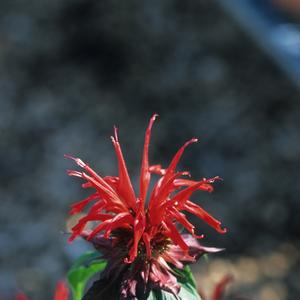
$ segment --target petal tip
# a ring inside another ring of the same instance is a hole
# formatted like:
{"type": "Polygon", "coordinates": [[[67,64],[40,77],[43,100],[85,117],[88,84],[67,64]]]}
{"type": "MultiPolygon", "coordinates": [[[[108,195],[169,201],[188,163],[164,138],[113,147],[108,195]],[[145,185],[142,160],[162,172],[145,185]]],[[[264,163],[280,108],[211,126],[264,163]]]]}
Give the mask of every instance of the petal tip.
{"type": "Polygon", "coordinates": [[[73,155],[68,154],[64,154],[64,158],[69,159],[75,160],[75,157],[71,156],[73,155]]]}
{"type": "Polygon", "coordinates": [[[222,228],[220,226],[220,229],[218,231],[222,234],[224,234],[228,232],[228,229],[226,227],[222,228]]]}
{"type": "Polygon", "coordinates": [[[152,119],[154,120],[159,117],[159,114],[155,113],[154,113],[151,118],[152,119]]]}

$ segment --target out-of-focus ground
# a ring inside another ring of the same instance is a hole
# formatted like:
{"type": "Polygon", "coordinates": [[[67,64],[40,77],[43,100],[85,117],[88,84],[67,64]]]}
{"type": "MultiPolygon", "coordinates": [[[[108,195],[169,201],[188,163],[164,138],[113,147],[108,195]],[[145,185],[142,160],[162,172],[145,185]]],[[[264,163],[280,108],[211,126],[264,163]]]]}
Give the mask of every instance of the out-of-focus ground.
{"type": "Polygon", "coordinates": [[[286,282],[293,279],[289,278],[293,269],[299,264],[300,255],[299,246],[291,243],[286,243],[280,245],[272,251],[269,251],[256,256],[251,255],[241,255],[230,258],[223,257],[215,259],[210,258],[200,262],[193,268],[200,292],[204,294],[205,299],[211,299],[212,295],[215,290],[217,285],[227,276],[232,276],[232,280],[226,286],[226,299],[248,299],[273,300],[288,299],[290,294],[286,282]]]}
{"type": "Polygon", "coordinates": [[[201,0],[133,1],[34,0],[27,2],[20,0],[0,1],[0,196],[0,293],[7,300],[21,288],[32,300],[51,299],[56,281],[65,275],[73,260],[88,247],[83,241],[75,241],[71,246],[66,242],[65,225],[69,205],[85,196],[77,180],[66,176],[65,169],[73,167],[72,163],[63,159],[64,152],[77,155],[91,164],[96,170],[105,175],[116,175],[116,164],[109,137],[114,123],[120,127],[120,137],[133,181],[138,182],[138,177],[144,130],[151,114],[156,111],[161,116],[153,130],[153,139],[150,151],[151,162],[166,165],[178,147],[191,137],[198,136],[201,142],[187,149],[180,167],[190,170],[194,178],[220,175],[225,181],[217,184],[213,195],[198,194],[194,199],[215,216],[229,229],[228,234],[220,236],[203,223],[198,223],[199,230],[208,236],[202,243],[227,248],[224,253],[215,255],[195,268],[200,287],[209,293],[213,283],[226,273],[231,273],[237,278],[231,285],[231,293],[244,294],[250,299],[295,300],[300,296],[299,237],[299,219],[300,117],[299,92],[277,67],[215,2],[201,0]]]}

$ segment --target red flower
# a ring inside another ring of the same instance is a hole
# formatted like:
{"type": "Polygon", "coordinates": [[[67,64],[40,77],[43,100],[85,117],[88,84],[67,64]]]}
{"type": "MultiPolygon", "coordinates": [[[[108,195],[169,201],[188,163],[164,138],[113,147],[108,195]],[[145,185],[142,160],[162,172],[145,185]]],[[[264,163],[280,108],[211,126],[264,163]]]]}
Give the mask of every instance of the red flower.
{"type": "MultiPolygon", "coordinates": [[[[220,233],[225,233],[226,229],[221,228],[221,223],[199,206],[188,199],[197,190],[212,192],[213,188],[212,183],[221,178],[217,177],[197,181],[191,180],[189,172],[177,172],[176,168],[185,149],[189,145],[198,141],[194,138],[186,142],[177,152],[168,167],[164,169],[159,165],[149,165],[148,152],[152,127],[157,115],[153,115],[146,131],[140,177],[140,189],[138,195],[134,192],[119,142],[117,129],[114,130],[114,135],[111,139],[117,156],[119,173],[118,177],[110,176],[102,177],[80,159],[67,155],[65,157],[73,159],[84,171],[69,170],[68,175],[79,177],[86,181],[82,184],[82,188],[94,188],[95,192],[85,199],[72,205],[71,214],[79,213],[89,204],[91,205],[88,212],[72,229],[71,241],[77,237],[82,235],[97,247],[102,248],[105,239],[112,243],[109,247],[116,249],[117,244],[120,250],[117,258],[128,264],[143,262],[152,262],[143,270],[145,279],[154,282],[162,282],[173,281],[172,292],[176,293],[177,287],[174,280],[167,274],[168,278],[163,278],[168,269],[168,263],[178,267],[182,266],[182,261],[194,261],[197,255],[191,255],[190,242],[194,243],[194,239],[188,239],[181,235],[175,225],[180,224],[195,238],[202,238],[204,235],[196,235],[194,225],[190,223],[183,212],[189,212],[201,219],[220,233]],[[152,173],[160,176],[152,191],[148,191],[152,173]],[[100,222],[89,232],[84,230],[87,222],[100,222]],[[149,205],[145,200],[149,192],[149,205]]],[[[196,248],[200,246],[202,252],[207,250],[197,244],[196,248]]],[[[139,271],[144,268],[138,266],[139,271]]]]}
{"type": "Polygon", "coordinates": [[[214,292],[212,296],[212,300],[221,300],[225,293],[225,289],[228,284],[233,281],[233,277],[230,275],[226,275],[219,281],[215,287],[214,292]]]}
{"type": "Polygon", "coordinates": [[[57,284],[55,294],[54,300],[67,300],[69,295],[69,290],[67,286],[64,281],[59,281],[57,284]]]}
{"type": "Polygon", "coordinates": [[[19,293],[17,294],[15,299],[18,300],[28,300],[28,299],[25,294],[21,293],[19,293]]]}
{"type": "MultiPolygon", "coordinates": [[[[55,297],[54,295],[54,300],[67,300],[68,298],[69,292],[68,288],[65,283],[64,281],[59,281],[56,286],[55,297]]],[[[28,299],[25,294],[21,293],[17,294],[15,299],[18,300],[28,300],[28,299]]]]}

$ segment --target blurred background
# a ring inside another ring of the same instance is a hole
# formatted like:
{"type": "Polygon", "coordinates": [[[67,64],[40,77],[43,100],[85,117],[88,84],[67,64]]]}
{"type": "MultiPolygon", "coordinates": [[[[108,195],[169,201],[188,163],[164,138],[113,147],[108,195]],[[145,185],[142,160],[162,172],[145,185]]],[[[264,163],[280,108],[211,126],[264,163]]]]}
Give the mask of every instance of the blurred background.
{"type": "Polygon", "coordinates": [[[225,248],[225,252],[213,256],[194,267],[199,288],[209,295],[215,283],[226,274],[232,274],[235,278],[228,291],[227,300],[239,295],[258,300],[294,300],[300,297],[299,227],[300,107],[299,89],[298,48],[299,1],[240,1],[243,5],[236,7],[233,1],[225,2],[198,0],[102,1],[66,0],[1,0],[0,5],[0,151],[1,200],[0,213],[0,293],[3,299],[12,299],[16,291],[23,290],[32,300],[51,299],[56,281],[64,277],[73,260],[90,247],[80,240],[69,245],[65,234],[69,205],[85,196],[77,180],[67,176],[65,170],[73,167],[72,162],[64,160],[63,154],[68,153],[81,157],[103,175],[116,175],[116,162],[109,137],[115,124],[120,127],[120,139],[133,181],[137,182],[145,128],[152,112],[161,115],[154,127],[150,155],[151,163],[166,166],[177,149],[189,138],[197,136],[201,141],[187,149],[180,168],[190,170],[195,179],[220,175],[225,181],[216,185],[216,191],[211,195],[196,193],[194,200],[223,222],[230,231],[225,235],[218,235],[205,224],[198,222],[199,231],[207,234],[204,244],[225,248]],[[269,40],[270,34],[284,24],[284,31],[269,40]]]}

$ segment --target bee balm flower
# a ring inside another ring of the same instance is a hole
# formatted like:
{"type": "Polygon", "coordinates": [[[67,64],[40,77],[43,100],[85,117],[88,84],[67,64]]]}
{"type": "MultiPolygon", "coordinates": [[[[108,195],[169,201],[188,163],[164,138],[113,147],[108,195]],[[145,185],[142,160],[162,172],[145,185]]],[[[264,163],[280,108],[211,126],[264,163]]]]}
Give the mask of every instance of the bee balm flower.
{"type": "Polygon", "coordinates": [[[137,295],[147,294],[151,288],[157,287],[168,291],[176,295],[181,287],[173,273],[172,267],[180,269],[187,263],[196,261],[199,256],[207,252],[215,252],[221,249],[202,247],[196,240],[204,236],[195,234],[195,227],[187,218],[183,212],[192,213],[220,233],[225,233],[226,229],[221,228],[221,223],[202,208],[190,200],[191,195],[197,190],[209,192],[213,191],[213,183],[221,178],[217,177],[197,181],[191,180],[189,172],[175,170],[187,146],[198,141],[192,138],[182,146],[175,155],[166,169],[158,165],[149,164],[148,152],[152,127],[157,115],[153,115],[146,130],[141,167],[139,193],[135,193],[127,169],[119,141],[117,129],[113,130],[115,135],[111,137],[118,161],[118,176],[101,176],[80,159],[67,155],[65,156],[75,161],[83,169],[82,171],[68,170],[69,175],[84,179],[83,188],[93,188],[95,192],[85,199],[72,205],[71,214],[81,213],[89,205],[89,210],[72,229],[72,233],[69,239],[71,241],[80,236],[85,238],[92,243],[108,261],[108,265],[101,277],[106,278],[113,278],[122,276],[120,289],[121,299],[136,299],[137,295]],[[152,174],[157,174],[159,178],[150,193],[149,187],[152,174]],[[181,235],[176,225],[181,225],[190,233],[181,235]],[[96,223],[92,230],[84,230],[88,222],[96,223]],[[149,193],[149,200],[145,199],[149,193]]]}

